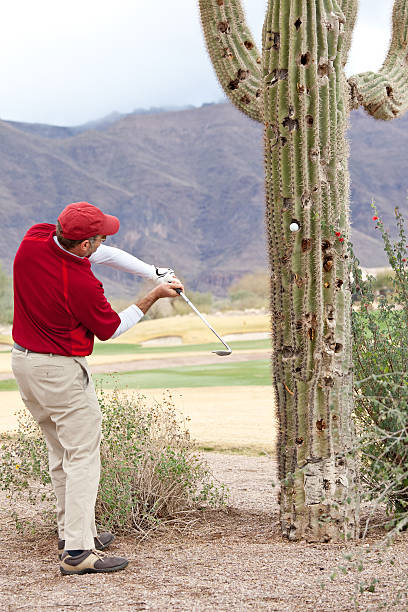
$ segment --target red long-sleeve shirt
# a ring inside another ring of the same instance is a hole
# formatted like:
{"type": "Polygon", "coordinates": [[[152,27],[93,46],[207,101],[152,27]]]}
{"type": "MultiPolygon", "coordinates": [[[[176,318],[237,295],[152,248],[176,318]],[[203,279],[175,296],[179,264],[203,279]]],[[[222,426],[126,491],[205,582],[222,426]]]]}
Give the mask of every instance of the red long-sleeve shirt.
{"type": "Polygon", "coordinates": [[[90,262],[87,258],[78,258],[61,249],[54,241],[55,225],[47,224],[38,224],[29,229],[18,250],[14,262],[14,305],[13,336],[14,341],[25,348],[36,352],[69,355],[85,356],[92,353],[95,335],[101,340],[106,340],[111,337],[120,324],[120,317],[111,307],[105,297],[102,283],[92,274],[90,262]]]}

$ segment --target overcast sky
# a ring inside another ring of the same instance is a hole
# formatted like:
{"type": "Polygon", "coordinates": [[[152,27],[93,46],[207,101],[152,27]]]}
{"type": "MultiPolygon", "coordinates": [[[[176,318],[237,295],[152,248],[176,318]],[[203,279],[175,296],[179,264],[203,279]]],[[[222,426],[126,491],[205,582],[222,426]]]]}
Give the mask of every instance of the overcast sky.
{"type": "MultiPolygon", "coordinates": [[[[152,106],[184,105],[220,101],[223,97],[206,53],[199,22],[197,0],[68,0],[9,0],[2,5],[0,29],[0,81],[2,85],[0,99],[0,118],[19,121],[38,122],[62,125],[75,125],[104,116],[113,111],[130,112],[136,108],[148,108],[152,106]]],[[[379,68],[386,54],[391,28],[390,23],[393,0],[360,0],[359,20],[354,35],[354,42],[347,70],[348,74],[379,68]]],[[[267,0],[243,0],[250,26],[259,45],[267,0]]]]}

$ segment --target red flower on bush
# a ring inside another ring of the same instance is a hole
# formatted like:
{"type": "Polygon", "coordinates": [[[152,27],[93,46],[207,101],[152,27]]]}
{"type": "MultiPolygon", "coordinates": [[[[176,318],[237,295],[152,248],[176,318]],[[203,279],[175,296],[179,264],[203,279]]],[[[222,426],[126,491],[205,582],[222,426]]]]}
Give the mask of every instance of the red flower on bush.
{"type": "Polygon", "coordinates": [[[341,235],[341,233],[339,232],[335,232],[335,235],[338,237],[342,236],[341,235]]]}
{"type": "Polygon", "coordinates": [[[377,221],[378,220],[378,216],[373,216],[372,220],[373,218],[373,221],[377,221]]]}

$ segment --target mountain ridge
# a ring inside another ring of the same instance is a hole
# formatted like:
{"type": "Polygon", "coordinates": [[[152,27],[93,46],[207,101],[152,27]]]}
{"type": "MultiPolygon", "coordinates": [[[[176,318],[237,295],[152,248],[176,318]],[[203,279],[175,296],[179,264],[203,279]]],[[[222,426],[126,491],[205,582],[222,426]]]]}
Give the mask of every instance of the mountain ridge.
{"type": "MultiPolygon", "coordinates": [[[[8,238],[7,243],[0,241],[0,257],[8,272],[20,240],[29,226],[40,221],[54,222],[63,207],[71,201],[88,200],[121,219],[121,230],[109,242],[151,263],[173,266],[192,288],[222,293],[235,280],[244,274],[267,266],[267,251],[264,218],[262,126],[246,118],[228,104],[215,104],[198,108],[147,114],[129,114],[112,121],[97,120],[94,127],[70,128],[0,121],[0,221],[8,238]]],[[[394,206],[399,205],[405,214],[408,173],[402,152],[408,144],[408,117],[384,125],[357,111],[351,118],[351,185],[353,240],[362,265],[378,267],[386,263],[381,241],[372,224],[371,196],[375,198],[385,223],[392,226],[394,206]]],[[[100,275],[109,291],[118,293],[122,284],[123,294],[133,290],[134,284],[130,276],[109,271],[100,275]]]]}

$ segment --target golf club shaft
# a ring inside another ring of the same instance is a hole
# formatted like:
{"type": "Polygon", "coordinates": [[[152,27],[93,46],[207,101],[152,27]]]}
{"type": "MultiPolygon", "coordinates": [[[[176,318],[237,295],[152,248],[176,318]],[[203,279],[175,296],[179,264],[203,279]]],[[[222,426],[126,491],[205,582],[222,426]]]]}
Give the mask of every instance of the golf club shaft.
{"type": "Polygon", "coordinates": [[[198,310],[187,297],[180,289],[176,289],[177,292],[192,309],[201,319],[205,324],[217,337],[227,349],[227,350],[231,351],[230,347],[229,347],[213,328],[206,319],[198,310]]]}

